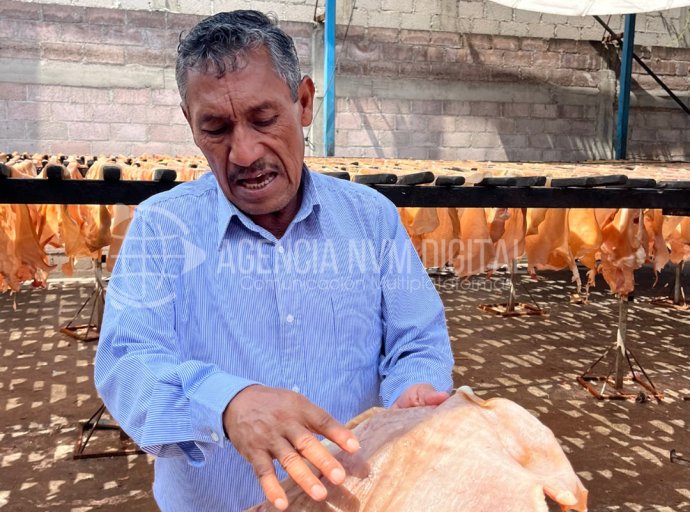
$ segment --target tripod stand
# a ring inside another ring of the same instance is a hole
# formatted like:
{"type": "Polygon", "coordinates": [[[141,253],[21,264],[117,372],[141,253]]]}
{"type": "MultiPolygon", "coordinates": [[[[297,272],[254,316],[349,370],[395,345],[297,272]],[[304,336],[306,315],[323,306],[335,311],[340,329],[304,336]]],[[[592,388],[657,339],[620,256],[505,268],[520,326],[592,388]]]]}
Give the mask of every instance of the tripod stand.
{"type": "Polygon", "coordinates": [[[102,274],[102,265],[106,259],[103,255],[100,259],[94,259],[95,271],[95,287],[91,294],[65,326],[60,329],[63,334],[84,342],[88,342],[98,340],[100,328],[102,321],[105,302],[105,281],[102,274]],[[90,308],[89,318],[87,324],[76,324],[82,312],[88,305],[90,308]]]}

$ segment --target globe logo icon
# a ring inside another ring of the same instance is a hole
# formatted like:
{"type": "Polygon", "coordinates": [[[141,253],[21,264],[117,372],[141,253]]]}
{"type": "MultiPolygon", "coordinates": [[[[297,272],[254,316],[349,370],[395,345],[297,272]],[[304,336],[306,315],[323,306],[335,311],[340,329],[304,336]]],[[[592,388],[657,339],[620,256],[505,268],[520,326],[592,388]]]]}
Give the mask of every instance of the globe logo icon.
{"type": "Polygon", "coordinates": [[[175,300],[175,281],[183,275],[193,270],[205,261],[206,255],[204,250],[191,241],[192,233],[188,225],[178,216],[169,210],[153,205],[146,205],[138,208],[133,222],[128,231],[107,290],[108,302],[115,308],[157,308],[175,300]]]}

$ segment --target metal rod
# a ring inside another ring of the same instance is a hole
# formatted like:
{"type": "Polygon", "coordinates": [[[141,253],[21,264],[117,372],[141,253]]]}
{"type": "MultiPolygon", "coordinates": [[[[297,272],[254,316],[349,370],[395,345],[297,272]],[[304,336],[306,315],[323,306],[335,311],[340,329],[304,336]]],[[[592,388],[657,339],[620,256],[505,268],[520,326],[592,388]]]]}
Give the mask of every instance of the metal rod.
{"type": "MultiPolygon", "coordinates": [[[[601,396],[604,396],[606,392],[606,386],[608,385],[611,374],[614,369],[613,365],[612,367],[610,360],[607,366],[607,372],[603,380],[602,386],[600,392],[599,392],[601,396]]],[[[616,363],[615,369],[617,370],[618,367],[616,363]]],[[[613,360],[617,363],[617,359],[613,360]]]]}
{"type": "Polygon", "coordinates": [[[625,28],[621,58],[620,81],[618,101],[617,127],[616,131],[615,158],[618,160],[626,159],[627,151],[628,129],[630,102],[630,94],[632,70],[632,64],[634,45],[635,22],[636,18],[636,14],[630,14],[625,16],[625,28]]]}
{"type": "Polygon", "coordinates": [[[593,363],[585,371],[582,375],[582,377],[584,377],[588,375],[593,369],[596,365],[600,363],[609,353],[614,347],[610,346],[605,352],[602,356],[601,356],[593,363]]]}
{"type": "Polygon", "coordinates": [[[681,305],[683,301],[682,302],[681,293],[682,289],[681,282],[681,277],[683,265],[683,259],[676,265],[675,274],[674,292],[673,301],[674,305],[681,305]]]}
{"type": "MultiPolygon", "coordinates": [[[[690,109],[662,80],[653,70],[646,65],[638,55],[633,52],[633,58],[647,74],[653,78],[657,83],[680,107],[686,114],[690,115],[690,109]]],[[[594,16],[595,20],[612,36],[617,39],[620,37],[598,16],[594,16]]]]}
{"type": "Polygon", "coordinates": [[[336,0],[326,0],[325,7],[324,50],[324,129],[324,144],[325,156],[333,156],[335,151],[335,67],[336,59],[335,55],[336,45],[336,0]]]}
{"type": "MultiPolygon", "coordinates": [[[[690,195],[686,189],[659,188],[655,189],[600,187],[589,188],[519,187],[451,187],[388,185],[376,185],[371,187],[384,195],[399,207],[510,207],[597,208],[604,204],[618,208],[652,208],[690,211],[690,195]]],[[[171,189],[182,182],[164,183],[137,181],[124,181],[110,183],[98,180],[65,180],[53,182],[39,179],[17,179],[13,178],[0,181],[0,204],[121,204],[136,205],[152,195],[171,189]]]]}
{"type": "Polygon", "coordinates": [[[103,319],[105,303],[105,288],[103,283],[102,270],[102,264],[100,259],[95,259],[95,274],[97,294],[95,299],[96,301],[96,321],[95,328],[96,332],[100,333],[103,319]]]}
{"type": "Polygon", "coordinates": [[[506,312],[513,312],[515,309],[516,290],[517,268],[517,263],[515,259],[511,260],[510,278],[510,282],[509,295],[508,302],[506,308],[506,312]]]}
{"type": "Polygon", "coordinates": [[[645,378],[649,384],[649,386],[647,386],[635,376],[633,370],[633,375],[636,380],[645,387],[653,393],[658,400],[661,397],[651,379],[646,372],[643,367],[632,352],[633,351],[627,350],[628,359],[628,363],[631,369],[634,368],[629,358],[633,358],[632,359],[642,373],[645,378]]]}
{"type": "Polygon", "coordinates": [[[69,328],[72,327],[73,322],[75,322],[81,313],[88,304],[94,297],[95,293],[96,295],[96,290],[94,290],[91,294],[89,298],[84,302],[74,316],[68,323],[65,328],[69,328]]]}
{"type": "Polygon", "coordinates": [[[94,322],[94,316],[97,322],[98,310],[98,305],[100,298],[100,293],[97,285],[92,295],[94,301],[92,305],[89,318],[86,329],[85,338],[89,338],[89,333],[92,329],[96,330],[96,325],[94,322]]]}
{"type": "Polygon", "coordinates": [[[582,282],[579,269],[573,257],[571,265],[571,270],[573,274],[575,283],[576,290],[575,295],[571,297],[579,301],[581,300],[582,288],[582,282]]]}
{"type": "Polygon", "coordinates": [[[624,367],[624,361],[626,361],[626,348],[625,344],[627,335],[627,323],[628,301],[627,295],[621,295],[619,299],[619,320],[617,332],[615,363],[615,379],[614,386],[617,391],[621,391],[623,387],[624,367]]]}
{"type": "Polygon", "coordinates": [[[81,452],[82,452],[90,440],[91,436],[98,427],[102,416],[105,411],[105,406],[103,403],[85,424],[88,429],[88,431],[83,442],[81,452]]]}

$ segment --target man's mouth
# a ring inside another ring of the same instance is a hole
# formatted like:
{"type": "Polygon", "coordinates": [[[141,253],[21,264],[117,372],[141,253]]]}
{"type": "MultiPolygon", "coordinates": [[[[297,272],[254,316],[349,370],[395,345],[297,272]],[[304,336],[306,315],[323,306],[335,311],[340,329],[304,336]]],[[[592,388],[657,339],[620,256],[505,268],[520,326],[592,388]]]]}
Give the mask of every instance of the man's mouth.
{"type": "Polygon", "coordinates": [[[273,171],[266,171],[268,172],[263,172],[254,177],[250,178],[238,179],[237,184],[241,186],[250,190],[258,190],[266,187],[277,177],[278,173],[273,171]]]}

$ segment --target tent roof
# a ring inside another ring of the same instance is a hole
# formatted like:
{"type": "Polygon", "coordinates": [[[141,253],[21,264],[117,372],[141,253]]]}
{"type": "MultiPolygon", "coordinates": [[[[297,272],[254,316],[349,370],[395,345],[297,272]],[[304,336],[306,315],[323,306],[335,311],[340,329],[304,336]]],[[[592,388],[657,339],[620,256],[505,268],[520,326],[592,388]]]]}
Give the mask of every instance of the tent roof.
{"type": "Polygon", "coordinates": [[[569,0],[492,0],[495,2],[508,7],[539,12],[564,15],[577,16],[595,15],[628,14],[656,11],[690,6],[690,0],[653,0],[637,1],[615,0],[587,0],[580,2],[569,0]]]}

